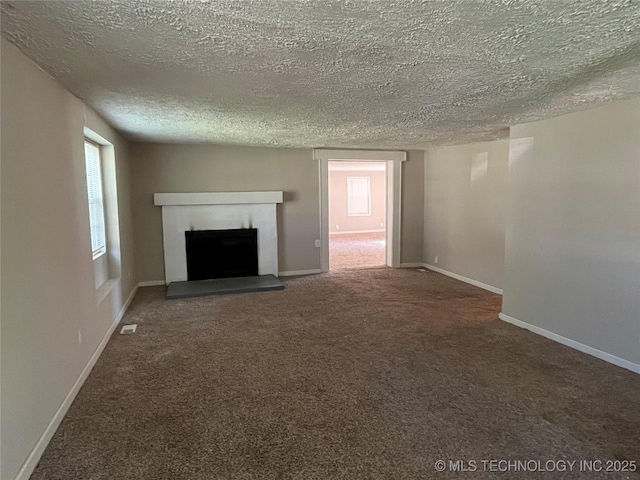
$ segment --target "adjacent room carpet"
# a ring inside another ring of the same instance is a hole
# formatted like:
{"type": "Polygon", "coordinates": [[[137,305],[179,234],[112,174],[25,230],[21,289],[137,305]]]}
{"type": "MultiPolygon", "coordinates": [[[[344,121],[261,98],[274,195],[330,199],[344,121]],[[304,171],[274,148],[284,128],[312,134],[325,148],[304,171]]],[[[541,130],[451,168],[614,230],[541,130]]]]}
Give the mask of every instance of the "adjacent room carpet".
{"type": "Polygon", "coordinates": [[[376,232],[374,233],[368,233],[331,235],[329,243],[330,271],[352,269],[384,266],[386,262],[385,232],[376,232]]]}
{"type": "Polygon", "coordinates": [[[122,323],[138,323],[137,334],[114,334],[44,454],[32,478],[36,480],[163,479],[346,479],[545,478],[638,478],[636,473],[495,473],[482,471],[481,459],[542,460],[640,460],[640,381],[637,375],[498,320],[502,297],[435,273],[380,268],[287,279],[283,291],[165,301],[163,286],[140,289],[122,323]],[[436,472],[436,460],[476,460],[481,469],[474,473],[436,472]]]}

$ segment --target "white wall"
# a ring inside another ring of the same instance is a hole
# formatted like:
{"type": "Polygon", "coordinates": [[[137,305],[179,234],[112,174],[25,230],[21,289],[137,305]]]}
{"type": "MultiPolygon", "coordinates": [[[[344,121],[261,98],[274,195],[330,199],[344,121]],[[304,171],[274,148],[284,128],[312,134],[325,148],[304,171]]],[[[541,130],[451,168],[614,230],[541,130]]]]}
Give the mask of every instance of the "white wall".
{"type": "MultiPolygon", "coordinates": [[[[52,421],[59,420],[56,413],[76,384],[134,288],[132,233],[129,184],[128,145],[103,121],[90,110],[83,111],[83,103],[64,89],[9,43],[2,39],[1,82],[2,111],[1,116],[1,305],[1,425],[2,457],[0,477],[7,480],[14,479],[52,421]],[[88,215],[83,139],[83,128],[85,124],[115,145],[123,277],[102,301],[98,302],[95,288],[88,215]],[[82,331],[82,344],[78,340],[78,331],[82,331]]],[[[24,470],[22,478],[35,466],[41,447],[24,470]]]]}
{"type": "Polygon", "coordinates": [[[640,364],[640,99],[636,99],[608,104],[599,108],[511,128],[508,209],[506,227],[506,248],[503,311],[506,315],[635,364],[640,364]]]}
{"type": "Polygon", "coordinates": [[[504,238],[509,140],[454,146],[429,150],[425,154],[424,197],[424,238],[423,261],[428,264],[500,289],[503,284],[504,238]]]}

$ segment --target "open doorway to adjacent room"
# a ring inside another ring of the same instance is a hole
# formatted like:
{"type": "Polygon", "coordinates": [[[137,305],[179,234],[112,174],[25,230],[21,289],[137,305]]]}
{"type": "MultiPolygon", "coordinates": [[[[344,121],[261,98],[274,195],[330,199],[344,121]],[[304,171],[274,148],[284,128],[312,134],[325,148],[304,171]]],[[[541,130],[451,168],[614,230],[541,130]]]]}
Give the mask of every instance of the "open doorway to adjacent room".
{"type": "Polygon", "coordinates": [[[386,199],[387,195],[386,180],[387,161],[362,162],[329,161],[328,172],[329,216],[329,267],[331,271],[337,270],[376,267],[386,266],[386,238],[387,218],[386,199]]]}

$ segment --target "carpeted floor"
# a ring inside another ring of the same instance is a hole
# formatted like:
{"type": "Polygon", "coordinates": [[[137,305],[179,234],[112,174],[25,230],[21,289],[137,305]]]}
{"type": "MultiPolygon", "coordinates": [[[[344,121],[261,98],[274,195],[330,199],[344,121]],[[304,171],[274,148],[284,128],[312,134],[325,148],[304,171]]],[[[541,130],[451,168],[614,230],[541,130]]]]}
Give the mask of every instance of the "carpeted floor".
{"type": "Polygon", "coordinates": [[[285,291],[165,301],[163,287],[141,288],[123,322],[139,324],[137,334],[113,336],[40,461],[32,479],[147,479],[151,480],[258,479],[423,479],[638,478],[637,473],[497,473],[483,470],[482,460],[640,460],[640,381],[637,375],[498,320],[501,297],[435,273],[381,268],[286,279],[285,291]],[[438,459],[476,461],[477,472],[436,472],[435,463],[438,459]]]}
{"type": "Polygon", "coordinates": [[[386,264],[385,245],[385,232],[376,232],[374,233],[362,233],[350,235],[331,235],[329,243],[330,271],[384,266],[386,264]]]}

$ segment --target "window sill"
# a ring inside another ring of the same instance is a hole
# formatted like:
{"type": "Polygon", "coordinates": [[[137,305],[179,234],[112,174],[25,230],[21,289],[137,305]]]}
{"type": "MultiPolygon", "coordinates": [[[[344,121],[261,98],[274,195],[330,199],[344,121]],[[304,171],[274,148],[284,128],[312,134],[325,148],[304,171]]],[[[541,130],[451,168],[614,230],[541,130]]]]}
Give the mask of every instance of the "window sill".
{"type": "Polygon", "coordinates": [[[93,253],[92,256],[92,258],[94,261],[100,258],[104,255],[106,255],[106,249],[104,249],[93,253]]]}
{"type": "Polygon", "coordinates": [[[109,294],[117,284],[119,279],[117,278],[109,278],[96,290],[97,300],[98,305],[102,303],[102,302],[109,294]]]}

